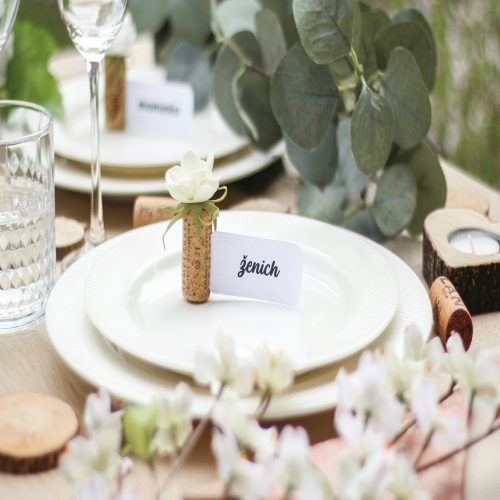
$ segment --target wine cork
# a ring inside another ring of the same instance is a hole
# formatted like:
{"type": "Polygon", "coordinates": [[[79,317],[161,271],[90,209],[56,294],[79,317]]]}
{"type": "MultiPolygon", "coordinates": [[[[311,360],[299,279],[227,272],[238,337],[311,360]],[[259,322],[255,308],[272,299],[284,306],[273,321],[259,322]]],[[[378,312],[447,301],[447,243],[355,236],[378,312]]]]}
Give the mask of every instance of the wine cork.
{"type": "Polygon", "coordinates": [[[48,470],[57,466],[59,455],[64,449],[68,441],[78,432],[78,420],[73,410],[69,405],[57,398],[48,395],[32,393],[18,393],[0,397],[0,470],[7,472],[21,474],[48,470]]]}
{"type": "Polygon", "coordinates": [[[162,209],[162,207],[176,207],[179,202],[169,197],[144,196],[140,196],[135,199],[133,210],[133,226],[134,228],[160,221],[169,220],[172,216],[170,213],[162,209]]]}
{"type": "MultiPolygon", "coordinates": [[[[196,228],[192,212],[189,212],[183,222],[182,272],[182,290],[184,298],[188,301],[198,303],[206,302],[209,298],[210,292],[209,286],[210,276],[211,242],[211,233],[212,229],[211,225],[202,225],[199,237],[196,232],[196,228]]],[[[210,221],[210,213],[203,211],[203,220],[206,222],[210,221]]]]}
{"type": "Polygon", "coordinates": [[[125,127],[125,99],[126,77],[126,65],[124,57],[116,56],[105,56],[105,95],[106,125],[109,130],[123,130],[125,127]]]}
{"type": "Polygon", "coordinates": [[[451,336],[452,332],[456,332],[460,334],[465,349],[467,350],[472,342],[473,330],[472,318],[460,295],[448,278],[441,276],[434,280],[430,289],[429,293],[433,310],[435,328],[443,344],[446,345],[447,339],[451,336]]]}
{"type": "Polygon", "coordinates": [[[55,218],[55,232],[56,254],[56,258],[58,261],[63,259],[67,255],[83,246],[85,239],[85,226],[76,220],[60,216],[55,218]]]}

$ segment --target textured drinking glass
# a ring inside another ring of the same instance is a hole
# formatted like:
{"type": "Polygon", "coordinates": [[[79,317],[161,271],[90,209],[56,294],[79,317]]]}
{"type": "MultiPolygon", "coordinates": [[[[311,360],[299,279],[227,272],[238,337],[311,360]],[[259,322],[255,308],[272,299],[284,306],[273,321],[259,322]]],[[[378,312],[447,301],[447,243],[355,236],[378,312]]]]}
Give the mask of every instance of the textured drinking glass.
{"type": "Polygon", "coordinates": [[[52,128],[52,118],[49,112],[39,105],[19,101],[0,101],[0,333],[11,331],[30,325],[43,316],[47,300],[55,279],[55,245],[54,222],[55,217],[52,128]]]}

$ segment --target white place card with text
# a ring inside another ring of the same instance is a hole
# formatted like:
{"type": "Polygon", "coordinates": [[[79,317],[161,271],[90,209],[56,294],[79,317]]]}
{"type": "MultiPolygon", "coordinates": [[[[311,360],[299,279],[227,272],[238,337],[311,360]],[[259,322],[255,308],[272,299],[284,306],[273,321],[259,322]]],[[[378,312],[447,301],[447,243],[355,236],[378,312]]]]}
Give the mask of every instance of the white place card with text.
{"type": "Polygon", "coordinates": [[[192,87],[186,84],[177,82],[167,82],[159,84],[151,84],[139,82],[128,81],[126,89],[126,130],[133,134],[181,138],[189,136],[191,132],[194,112],[194,97],[192,87]]]}
{"type": "Polygon", "coordinates": [[[265,300],[293,306],[298,304],[301,294],[303,258],[301,249],[297,244],[218,231],[212,233],[211,254],[211,267],[210,288],[211,292],[230,295],[265,300]]]}

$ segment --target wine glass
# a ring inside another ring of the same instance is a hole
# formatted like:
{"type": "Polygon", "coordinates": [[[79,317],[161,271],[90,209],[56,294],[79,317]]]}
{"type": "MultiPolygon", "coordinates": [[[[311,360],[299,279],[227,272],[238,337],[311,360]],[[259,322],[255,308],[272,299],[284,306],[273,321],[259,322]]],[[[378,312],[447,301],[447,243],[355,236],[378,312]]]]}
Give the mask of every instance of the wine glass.
{"type": "Polygon", "coordinates": [[[17,13],[19,5],[19,0],[0,0],[0,51],[1,53],[8,39],[12,29],[17,13]]]}
{"type": "Polygon", "coordinates": [[[102,62],[106,51],[110,46],[120,29],[126,12],[127,0],[58,0],[59,9],[73,43],[85,60],[89,79],[91,112],[91,202],[90,225],[84,252],[102,243],[105,239],[103,216],[101,185],[100,144],[99,101],[99,80],[102,62]]]}

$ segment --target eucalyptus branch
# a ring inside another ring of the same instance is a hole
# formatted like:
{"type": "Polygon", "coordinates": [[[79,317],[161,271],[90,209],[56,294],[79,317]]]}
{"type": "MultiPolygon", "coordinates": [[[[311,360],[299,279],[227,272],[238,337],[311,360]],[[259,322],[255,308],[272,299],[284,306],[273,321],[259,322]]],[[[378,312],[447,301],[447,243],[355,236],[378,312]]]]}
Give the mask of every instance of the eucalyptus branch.
{"type": "Polygon", "coordinates": [[[363,83],[364,86],[366,86],[366,81],[365,83],[364,76],[363,67],[359,62],[357,55],[352,45],[349,54],[349,56],[354,66],[354,70],[356,78],[363,83]]]}
{"type": "Polygon", "coordinates": [[[163,491],[175,473],[185,462],[193,450],[211,420],[214,409],[221,397],[224,390],[225,386],[222,384],[207,414],[199,423],[195,430],[187,439],[181,451],[170,468],[158,492],[157,499],[160,500],[163,491]]]}
{"type": "Polygon", "coordinates": [[[366,208],[367,208],[367,204],[364,200],[360,200],[359,203],[348,209],[344,214],[344,220],[346,221],[350,219],[355,215],[366,208]]]}
{"type": "Polygon", "coordinates": [[[491,427],[488,431],[481,435],[469,441],[463,445],[427,463],[420,466],[415,469],[417,473],[422,472],[426,470],[442,463],[448,460],[459,453],[463,452],[492,434],[499,430],[500,430],[500,423],[491,427]]]}

